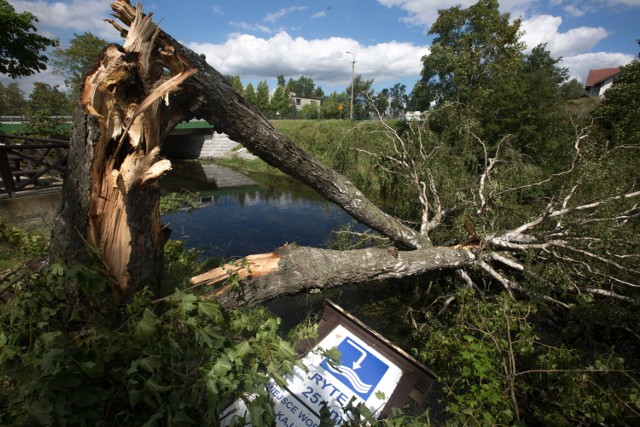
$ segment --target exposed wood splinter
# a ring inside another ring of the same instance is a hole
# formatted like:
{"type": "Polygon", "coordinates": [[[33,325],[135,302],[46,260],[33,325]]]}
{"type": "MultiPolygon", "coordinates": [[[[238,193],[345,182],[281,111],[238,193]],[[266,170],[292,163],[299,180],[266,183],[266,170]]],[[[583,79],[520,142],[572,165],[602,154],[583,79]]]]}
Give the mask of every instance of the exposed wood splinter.
{"type": "Polygon", "coordinates": [[[250,277],[255,278],[266,275],[280,268],[279,263],[282,257],[275,252],[267,253],[250,255],[245,258],[239,263],[228,263],[220,267],[211,270],[200,275],[195,276],[190,279],[191,283],[195,286],[211,285],[227,279],[232,275],[237,275],[238,281],[250,277]]]}

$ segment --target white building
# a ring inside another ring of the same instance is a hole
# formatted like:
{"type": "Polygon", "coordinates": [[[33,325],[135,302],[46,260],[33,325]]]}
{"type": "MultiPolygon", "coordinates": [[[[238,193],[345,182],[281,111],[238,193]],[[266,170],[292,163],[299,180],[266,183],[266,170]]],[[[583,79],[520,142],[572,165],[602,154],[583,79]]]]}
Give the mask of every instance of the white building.
{"type": "Polygon", "coordinates": [[[595,69],[590,69],[587,79],[585,90],[586,95],[594,97],[603,96],[606,90],[612,85],[614,80],[620,73],[620,67],[615,68],[595,69]]]}

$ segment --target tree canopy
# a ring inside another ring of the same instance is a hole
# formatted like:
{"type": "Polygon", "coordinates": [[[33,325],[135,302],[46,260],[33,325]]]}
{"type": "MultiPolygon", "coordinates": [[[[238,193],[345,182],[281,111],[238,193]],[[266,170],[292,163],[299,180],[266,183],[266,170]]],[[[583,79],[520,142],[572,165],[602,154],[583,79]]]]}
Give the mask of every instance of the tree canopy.
{"type": "Polygon", "coordinates": [[[482,103],[487,93],[493,90],[498,90],[499,82],[509,79],[522,65],[522,51],[524,46],[520,40],[520,18],[510,22],[510,14],[500,14],[498,0],[482,0],[466,9],[459,6],[440,11],[436,21],[429,30],[429,35],[435,35],[429,55],[423,57],[422,83],[428,87],[427,92],[431,98],[429,102],[434,101],[440,104],[447,100],[465,104],[482,103]]]}
{"type": "Polygon", "coordinates": [[[66,49],[59,47],[55,48],[52,53],[52,63],[54,72],[64,76],[66,86],[72,89],[73,98],[75,99],[81,80],[82,75],[88,71],[96,62],[100,53],[108,43],[108,42],[88,32],[80,34],[74,34],[74,37],[70,40],[69,45],[66,49]]]}
{"type": "Polygon", "coordinates": [[[37,18],[33,14],[26,12],[16,13],[14,7],[5,0],[0,0],[0,73],[5,74],[13,78],[28,76],[46,69],[48,59],[44,52],[50,47],[58,46],[57,40],[47,38],[36,33],[37,18]]]}

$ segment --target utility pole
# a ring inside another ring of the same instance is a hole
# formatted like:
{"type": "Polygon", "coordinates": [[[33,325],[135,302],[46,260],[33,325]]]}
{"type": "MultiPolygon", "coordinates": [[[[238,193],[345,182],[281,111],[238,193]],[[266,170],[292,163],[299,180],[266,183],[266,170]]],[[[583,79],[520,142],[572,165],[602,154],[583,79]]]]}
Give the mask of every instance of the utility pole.
{"type": "Polygon", "coordinates": [[[351,91],[350,110],[350,120],[353,120],[353,112],[354,92],[354,79],[355,73],[354,75],[355,67],[355,54],[347,51],[348,52],[345,53],[353,55],[352,68],[351,91]]]}

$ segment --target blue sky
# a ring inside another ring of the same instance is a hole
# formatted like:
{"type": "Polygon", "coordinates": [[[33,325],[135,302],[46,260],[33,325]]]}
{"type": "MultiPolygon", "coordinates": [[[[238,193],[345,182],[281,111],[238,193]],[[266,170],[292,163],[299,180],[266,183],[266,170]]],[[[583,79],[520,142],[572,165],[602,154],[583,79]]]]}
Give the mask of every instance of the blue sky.
{"type": "MultiPolygon", "coordinates": [[[[282,73],[287,78],[303,75],[310,77],[328,93],[335,90],[342,92],[350,82],[352,56],[345,52],[354,52],[356,73],[374,81],[374,88],[380,90],[400,82],[410,91],[419,77],[422,56],[427,55],[432,39],[426,32],[437,17],[437,11],[457,5],[470,6],[474,0],[242,0],[228,1],[184,0],[145,0],[143,9],[151,12],[164,30],[193,50],[205,54],[209,63],[223,74],[239,74],[244,84],[267,80],[271,89],[275,88],[275,77],[282,73]]],[[[522,19],[523,40],[530,49],[540,43],[546,43],[553,56],[563,56],[562,65],[569,68],[571,77],[584,81],[590,68],[607,68],[629,63],[640,51],[635,39],[640,38],[640,0],[502,0],[500,9],[522,19]]],[[[89,31],[107,40],[117,42],[119,36],[103,19],[110,16],[109,0],[8,0],[19,11],[29,10],[39,18],[38,30],[45,35],[59,38],[63,47],[74,34],[89,31]]],[[[48,71],[19,81],[27,92],[33,80],[63,85],[62,78],[48,71]]],[[[0,76],[3,82],[9,81],[6,76],[0,76]]]]}

